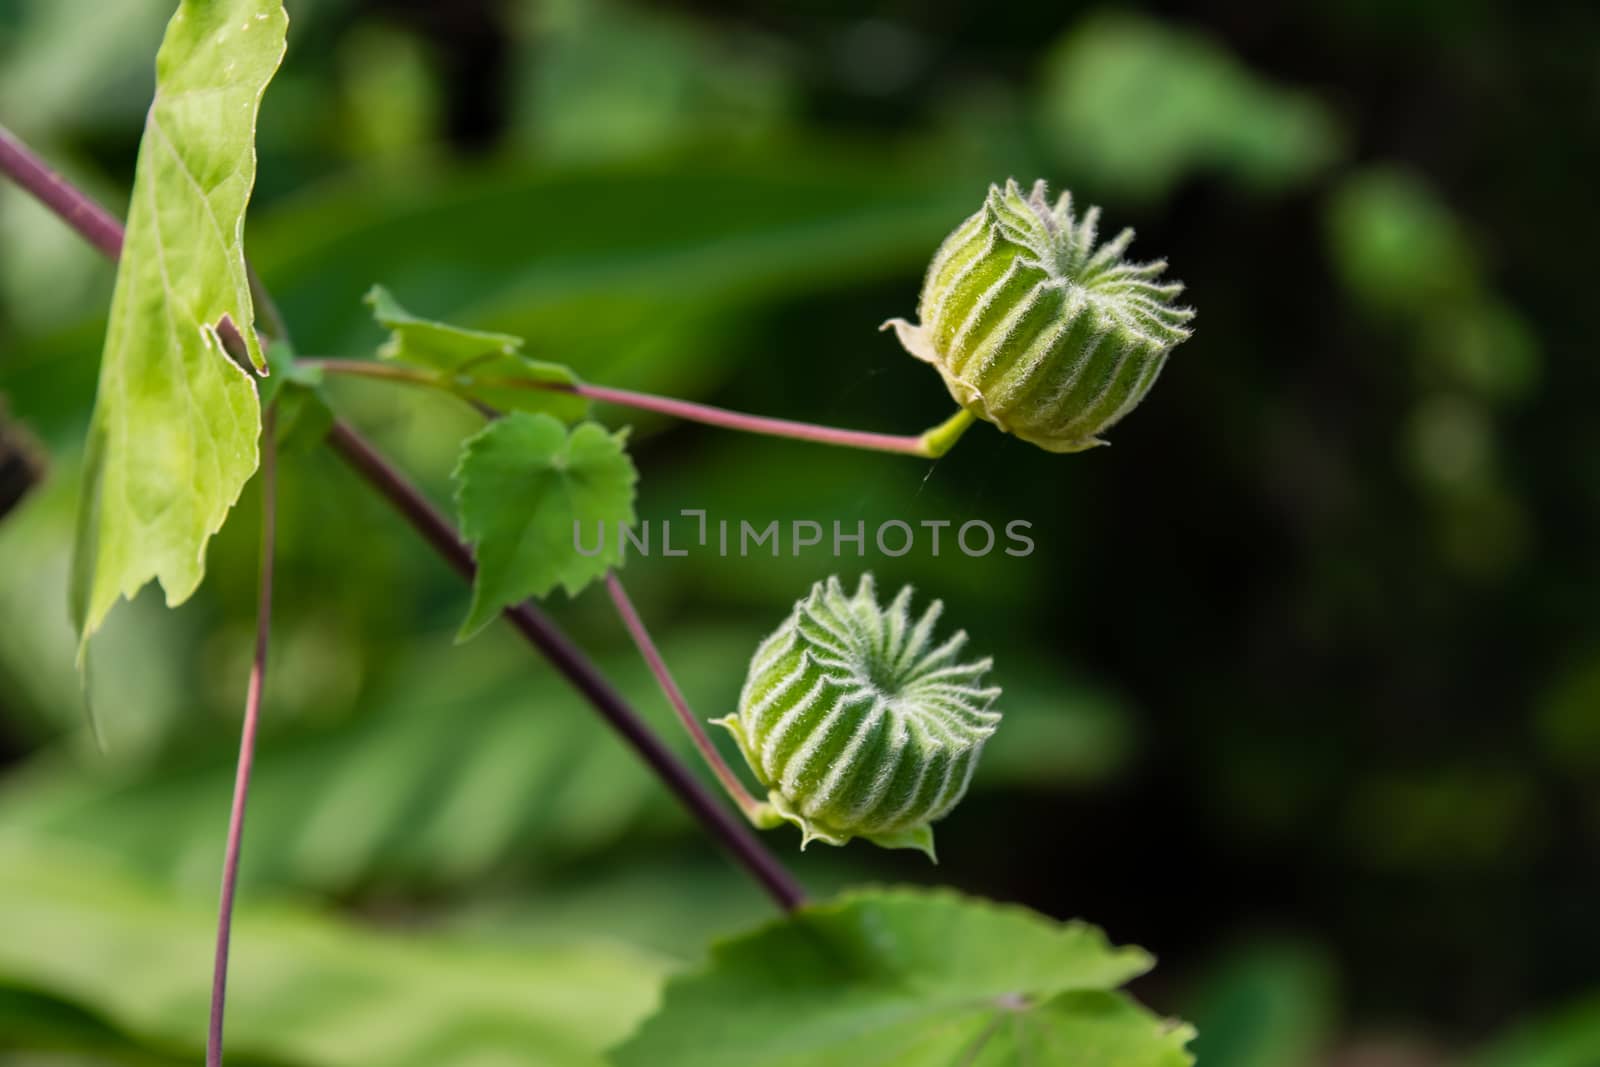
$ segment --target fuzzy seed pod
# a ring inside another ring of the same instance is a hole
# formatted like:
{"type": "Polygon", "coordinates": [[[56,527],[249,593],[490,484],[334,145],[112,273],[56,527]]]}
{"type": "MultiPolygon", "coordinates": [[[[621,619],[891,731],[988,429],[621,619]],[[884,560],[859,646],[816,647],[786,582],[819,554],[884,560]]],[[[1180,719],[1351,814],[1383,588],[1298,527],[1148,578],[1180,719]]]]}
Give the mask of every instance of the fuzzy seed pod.
{"type": "Polygon", "coordinates": [[[879,606],[870,573],[850,596],[835,577],[816,584],[784,623],[756,649],[736,714],[716,721],[732,732],[751,769],[769,791],[767,809],[757,822],[768,827],[791,821],[803,831],[803,847],[814,839],[838,846],[857,836],[888,848],[917,847],[933,857],[931,823],[948,813],[963,796],[983,746],[1001,717],[991,707],[1001,690],[980,685],[991,659],[962,663],[956,658],[967,639],[964,631],[936,645],[932,633],[943,607],[936,599],[915,623],[909,615],[912,587],[905,586],[886,609],[879,606]]]}
{"type": "Polygon", "coordinates": [[[1013,179],[1003,189],[992,185],[984,205],[945,240],[930,265],[919,303],[919,326],[898,318],[889,322],[907,351],[937,368],[955,400],[970,413],[1051,452],[1076,452],[1105,443],[1096,436],[1132,410],[1149,391],[1174,347],[1189,336],[1193,310],[1173,304],[1183,285],[1157,282],[1166,262],[1135,264],[1122,258],[1134,235],[1130,228],[1096,249],[1099,208],[1091,206],[1080,219],[1074,216],[1070,193],[1063,193],[1051,208],[1043,180],[1025,197],[1013,179]]]}

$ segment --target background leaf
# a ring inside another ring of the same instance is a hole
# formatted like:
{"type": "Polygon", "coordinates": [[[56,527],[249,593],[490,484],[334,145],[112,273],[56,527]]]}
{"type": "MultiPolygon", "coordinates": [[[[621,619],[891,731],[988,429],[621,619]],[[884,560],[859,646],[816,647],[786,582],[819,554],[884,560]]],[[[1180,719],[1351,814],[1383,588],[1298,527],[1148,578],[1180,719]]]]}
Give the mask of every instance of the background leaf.
{"type": "Polygon", "coordinates": [[[621,530],[634,522],[633,501],[637,474],[624,448],[626,432],[609,433],[597,423],[582,423],[569,432],[551,416],[518,412],[495,421],[465,443],[457,473],[462,533],[473,543],[478,564],[471,609],[460,633],[468,637],[492,619],[503,607],[547,594],[560,584],[571,597],[622,559],[621,530]],[[601,541],[593,555],[578,550],[579,531],[586,547],[601,541]]]}
{"type": "MultiPolygon", "coordinates": [[[[377,276],[400,294],[426,293],[429,312],[441,319],[522,336],[531,354],[571,365],[586,381],[683,395],[739,363],[743,354],[771,349],[771,338],[755,337],[744,351],[729,342],[750,328],[750,309],[816,290],[838,291],[865,280],[918,270],[951,224],[970,210],[992,176],[947,159],[853,145],[821,145],[783,143],[762,154],[683,153],[616,164],[539,168],[502,160],[476,167],[362,172],[298,193],[252,241],[252,258],[291,319],[306,351],[347,351],[366,344],[370,329],[355,302],[377,276]]],[[[915,305],[914,281],[895,300],[861,311],[855,322],[860,351],[897,364],[905,358],[893,341],[872,332],[884,317],[915,305]]]]}
{"type": "Polygon", "coordinates": [[[1218,962],[1202,980],[1186,1005],[1186,1014],[1200,1031],[1193,1048],[1200,1063],[1242,1067],[1299,1067],[1318,1062],[1330,1042],[1337,1010],[1332,967],[1325,954],[1312,946],[1280,939],[1242,946],[1218,962]]]}
{"type": "MultiPolygon", "coordinates": [[[[245,903],[236,917],[227,1033],[229,1050],[254,1061],[309,1067],[517,1063],[564,1067],[600,1067],[599,1049],[618,1038],[652,1003],[664,963],[654,955],[605,942],[524,945],[514,952],[461,938],[447,939],[414,930],[385,933],[291,907],[253,908],[245,903]]],[[[213,902],[204,898],[174,900],[81,853],[12,845],[0,849],[0,909],[7,915],[7,936],[0,940],[0,1012],[5,992],[20,992],[77,1007],[153,1048],[198,1054],[205,1039],[213,902]],[[59,951],[65,936],[77,947],[71,954],[59,951]]]]}
{"type": "Polygon", "coordinates": [[[1093,17],[1058,45],[1047,61],[1038,112],[1056,156],[1098,189],[1124,197],[1152,197],[1168,193],[1189,171],[1224,172],[1250,188],[1271,189],[1298,184],[1328,166],[1341,153],[1341,138],[1328,109],[1311,95],[1265,82],[1212,40],[1139,15],[1120,13],[1093,17]]]}
{"type": "Polygon", "coordinates": [[[1139,949],[1111,947],[1099,930],[1079,923],[1058,923],[1024,909],[964,898],[951,892],[897,889],[851,893],[831,904],[817,905],[715,947],[705,968],[669,981],[661,1010],[613,1055],[621,1067],[721,1067],[829,1067],[849,1063],[929,1067],[1026,1062],[1023,1048],[1073,1050],[1071,1059],[1043,1058],[1040,1063],[1068,1062],[1085,1067],[1178,1067],[1192,1062],[1182,1049],[1191,1032],[1172,1027],[1110,991],[1149,968],[1153,960],[1139,949]]]}
{"type": "Polygon", "coordinates": [[[1515,1027],[1476,1057],[1469,1061],[1470,1067],[1585,1067],[1600,1062],[1600,994],[1592,994],[1515,1027]]]}
{"type": "Polygon", "coordinates": [[[287,20],[279,0],[184,1],[171,21],[157,59],[157,87],[141,143],[87,449],[73,593],[75,619],[85,643],[119,597],[131,597],[152,578],[162,582],[170,606],[188,599],[203,577],[206,546],[256,467],[260,419],[255,386],[224,351],[216,327],[225,316],[238,330],[257,369],[267,367],[257,339],[240,235],[255,170],[254,131],[259,101],[283,54],[287,20]]]}

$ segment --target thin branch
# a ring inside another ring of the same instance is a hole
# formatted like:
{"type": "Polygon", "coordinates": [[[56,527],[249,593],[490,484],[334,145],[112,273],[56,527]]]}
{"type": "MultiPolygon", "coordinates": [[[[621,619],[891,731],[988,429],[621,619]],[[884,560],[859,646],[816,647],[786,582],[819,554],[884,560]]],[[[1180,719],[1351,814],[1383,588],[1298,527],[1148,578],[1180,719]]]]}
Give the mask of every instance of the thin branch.
{"type": "Polygon", "coordinates": [[[119,258],[124,228],[114,216],[48,167],[5,127],[0,126],[0,169],[41,202],[111,260],[115,262],[119,258]]]}
{"type": "Polygon", "coordinates": [[[664,414],[690,421],[753,434],[772,436],[858,449],[928,457],[922,435],[895,435],[866,431],[857,431],[737,412],[704,404],[634,391],[583,384],[570,387],[570,391],[597,401],[664,414]]]}
{"type": "Polygon", "coordinates": [[[223,1024],[231,930],[244,824],[254,758],[267,663],[271,623],[273,571],[276,530],[276,407],[272,404],[263,414],[260,474],[261,528],[258,601],[254,654],[248,682],[222,877],[206,1057],[206,1067],[221,1067],[223,1024]]]}
{"type": "MultiPolygon", "coordinates": [[[[661,741],[570,639],[533,605],[525,603],[504,610],[505,619],[531,644],[535,646],[645,761],[698,820],[767,891],[782,909],[791,910],[805,902],[804,891],[782,865],[761,843],[748,826],[732,815],[661,741]]],[[[460,540],[451,524],[413,485],[351,427],[337,420],[328,437],[328,444],[403,516],[451,567],[470,581],[476,568],[469,547],[460,540]]]]}
{"type": "MultiPolygon", "coordinates": [[[[525,603],[503,613],[523,637],[541,651],[560,672],[632,746],[707,829],[766,890],[783,909],[790,910],[805,902],[804,891],[778,860],[769,853],[746,825],[734,818],[644,724],[581,651],[537,609],[525,603]]],[[[470,549],[460,541],[450,523],[394,468],[348,425],[336,422],[326,442],[377,490],[457,572],[470,579],[476,572],[470,549]]],[[[121,227],[71,185],[55,177],[24,145],[7,135],[0,138],[0,167],[113,259],[121,242],[121,227]],[[95,239],[94,230],[73,220],[96,215],[109,224],[112,242],[95,239]]]]}
{"type": "Polygon", "coordinates": [[[661,689],[711,770],[748,818],[762,806],[746,789],[738,777],[721,755],[688,704],[616,573],[608,572],[606,576],[607,589],[620,618],[661,689]]]}
{"type": "MultiPolygon", "coordinates": [[[[46,165],[4,126],[0,126],[0,170],[29,192],[113,262],[119,259],[125,228],[116,217],[46,165]]],[[[247,277],[254,304],[266,323],[269,336],[287,341],[288,333],[284,317],[252,268],[247,265],[247,277]]]]}
{"type": "Polygon", "coordinates": [[[320,368],[327,373],[375,378],[433,387],[457,393],[471,386],[570,393],[605,403],[664,414],[688,421],[749,433],[857,449],[935,458],[947,451],[973,419],[961,411],[950,421],[920,435],[897,435],[845,429],[744,413],[675,398],[584,383],[563,383],[527,377],[457,377],[418,369],[354,359],[310,358],[302,360],[303,365],[320,368]]]}

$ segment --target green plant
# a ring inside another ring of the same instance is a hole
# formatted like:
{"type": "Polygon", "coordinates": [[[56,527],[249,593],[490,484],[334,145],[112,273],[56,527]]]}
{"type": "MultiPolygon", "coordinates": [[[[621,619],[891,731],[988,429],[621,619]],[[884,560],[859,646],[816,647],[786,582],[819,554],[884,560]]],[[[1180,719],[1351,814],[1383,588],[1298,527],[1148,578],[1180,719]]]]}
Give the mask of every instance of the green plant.
{"type": "MultiPolygon", "coordinates": [[[[546,658],[643,759],[788,916],[717,950],[706,969],[671,986],[662,1010],[616,1053],[621,1063],[840,1063],[840,1055],[869,1055],[907,1063],[1016,1062],[1030,1048],[1089,1067],[1156,1067],[1186,1063],[1187,1029],[1160,1020],[1116,990],[1151,964],[1139,949],[1113,949],[1096,930],[945,893],[870,890],[820,906],[639,717],[586,655],[528,600],[562,587],[572,596],[602,578],[623,623],[718,779],[758,827],[796,822],[806,837],[841,844],[851,836],[932,851],[931,824],[957,803],[996,721],[996,690],[979,684],[990,663],[956,661],[964,635],[933,644],[938,603],[912,623],[907,589],[883,610],[868,580],[849,598],[835,581],[819,585],[757,654],[738,715],[727,720],[769,797],[754,802],[708,740],[620,582],[621,543],[583,552],[572,533],[586,524],[632,524],[635,473],[622,432],[588,418],[591,400],[630,406],[749,432],[930,459],[945,454],[978,415],[1052,450],[1075,451],[1141,399],[1189,316],[1166,303],[1177,291],[1151,282],[1158,268],[1122,265],[1123,237],[1093,256],[1093,221],[1074,222],[1066,199],[1052,211],[1008,188],[973,218],[1023,228],[1002,272],[1032,253],[1062,299],[1016,305],[1038,328],[1019,339],[1006,329],[969,354],[941,320],[943,269],[965,246],[945,246],[923,298],[930,353],[964,409],[926,433],[902,436],[797,423],[588,384],[567,367],[524,356],[520,339],[421,319],[377,287],[367,300],[390,336],[375,361],[303,357],[245,260],[241,230],[254,173],[256,109],[283,54],[287,19],[278,0],[182,0],[163,41],[126,229],[49,171],[19,142],[0,130],[0,166],[119,264],[88,447],[72,595],[82,661],[113,605],[156,579],[175,605],[202,581],[206,548],[253,475],[260,474],[262,521],[257,628],[224,861],[206,1061],[220,1064],[233,907],[266,667],[272,603],[277,452],[301,441],[325,441],[474,586],[463,639],[500,615],[546,658]],[[384,379],[452,393],[487,420],[462,446],[455,472],[460,533],[350,425],[333,415],[321,386],[334,374],[384,379]],[[1031,366],[1038,336],[1066,338],[1041,356],[1051,374],[1075,357],[1086,391],[1051,387],[1018,405],[987,376],[989,366],[1031,366]],[[711,1022],[757,1005],[718,1032],[711,1022]]],[[[994,298],[962,289],[973,306],[994,298]]]]}

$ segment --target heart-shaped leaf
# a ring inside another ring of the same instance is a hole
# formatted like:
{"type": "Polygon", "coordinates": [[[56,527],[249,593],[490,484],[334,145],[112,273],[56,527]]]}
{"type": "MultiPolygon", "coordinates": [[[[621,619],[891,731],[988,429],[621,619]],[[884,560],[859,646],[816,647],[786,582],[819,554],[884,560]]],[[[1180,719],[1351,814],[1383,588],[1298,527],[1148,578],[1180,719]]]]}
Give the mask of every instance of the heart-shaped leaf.
{"type": "Polygon", "coordinates": [[[502,609],[530,597],[543,597],[560,584],[571,597],[622,560],[620,528],[632,524],[636,471],[624,448],[626,430],[614,433],[591,421],[568,430],[550,415],[517,412],[495,421],[465,443],[455,474],[462,531],[475,547],[478,566],[470,612],[459,633],[463,639],[478,631],[502,609]]]}

